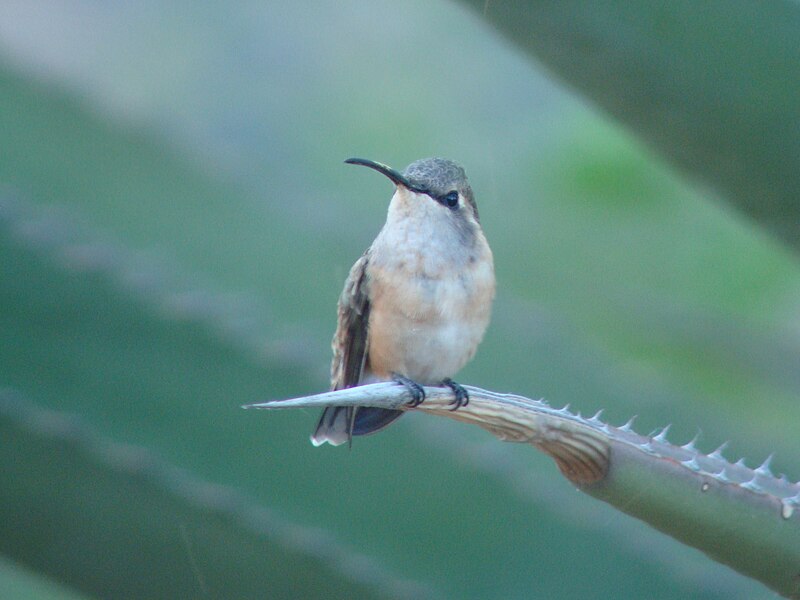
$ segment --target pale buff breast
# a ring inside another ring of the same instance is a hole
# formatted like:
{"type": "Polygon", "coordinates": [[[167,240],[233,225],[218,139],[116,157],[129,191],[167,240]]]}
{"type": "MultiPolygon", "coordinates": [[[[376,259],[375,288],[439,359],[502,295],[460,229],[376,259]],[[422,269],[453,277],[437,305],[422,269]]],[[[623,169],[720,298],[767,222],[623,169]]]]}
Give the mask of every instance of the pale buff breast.
{"type": "Polygon", "coordinates": [[[446,378],[453,377],[473,356],[489,322],[494,290],[494,275],[490,249],[486,247],[455,269],[452,262],[436,260],[436,253],[399,252],[395,259],[369,268],[371,307],[369,326],[369,370],[377,377],[387,379],[395,372],[424,384],[437,384],[446,378]]]}

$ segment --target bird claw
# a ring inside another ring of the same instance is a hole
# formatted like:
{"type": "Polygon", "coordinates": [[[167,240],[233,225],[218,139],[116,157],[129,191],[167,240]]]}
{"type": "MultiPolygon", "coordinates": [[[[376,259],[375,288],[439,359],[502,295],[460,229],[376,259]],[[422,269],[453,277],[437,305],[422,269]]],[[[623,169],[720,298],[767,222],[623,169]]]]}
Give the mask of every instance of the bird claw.
{"type": "Polygon", "coordinates": [[[451,410],[454,411],[468,404],[469,402],[469,394],[465,388],[451,379],[448,378],[442,381],[442,385],[450,388],[454,394],[454,399],[448,404],[454,405],[451,410]]]}
{"type": "Polygon", "coordinates": [[[397,383],[404,386],[412,396],[412,399],[407,404],[413,408],[417,407],[425,400],[426,396],[424,389],[420,384],[404,376],[394,373],[396,374],[392,374],[392,380],[397,383]]]}

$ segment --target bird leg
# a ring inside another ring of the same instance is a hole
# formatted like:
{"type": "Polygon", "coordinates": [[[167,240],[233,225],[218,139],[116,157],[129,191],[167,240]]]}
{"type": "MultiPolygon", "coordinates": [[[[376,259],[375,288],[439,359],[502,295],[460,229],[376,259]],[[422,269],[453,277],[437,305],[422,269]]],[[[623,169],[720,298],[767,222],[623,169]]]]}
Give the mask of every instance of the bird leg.
{"type": "Polygon", "coordinates": [[[454,411],[463,406],[466,406],[469,402],[469,395],[466,389],[462,386],[449,378],[445,378],[440,384],[449,388],[453,391],[455,398],[449,403],[455,406],[451,409],[454,411]]]}
{"type": "Polygon", "coordinates": [[[416,407],[425,400],[425,393],[424,389],[421,385],[409,378],[397,373],[392,373],[392,380],[397,383],[404,386],[412,395],[412,399],[408,404],[412,407],[416,407]]]}

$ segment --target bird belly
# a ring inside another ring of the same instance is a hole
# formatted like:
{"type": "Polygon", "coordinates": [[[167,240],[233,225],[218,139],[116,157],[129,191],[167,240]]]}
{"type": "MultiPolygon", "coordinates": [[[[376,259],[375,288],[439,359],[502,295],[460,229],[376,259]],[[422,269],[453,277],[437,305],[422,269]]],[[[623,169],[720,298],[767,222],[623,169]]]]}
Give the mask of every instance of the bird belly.
{"type": "Polygon", "coordinates": [[[371,279],[372,303],[369,325],[369,369],[374,376],[388,380],[394,372],[423,384],[439,384],[443,380],[454,376],[473,356],[488,324],[494,287],[493,273],[489,272],[483,276],[479,273],[466,271],[435,278],[427,277],[391,276],[387,273],[375,273],[371,279]],[[403,281],[401,285],[390,285],[391,281],[403,281]]]}

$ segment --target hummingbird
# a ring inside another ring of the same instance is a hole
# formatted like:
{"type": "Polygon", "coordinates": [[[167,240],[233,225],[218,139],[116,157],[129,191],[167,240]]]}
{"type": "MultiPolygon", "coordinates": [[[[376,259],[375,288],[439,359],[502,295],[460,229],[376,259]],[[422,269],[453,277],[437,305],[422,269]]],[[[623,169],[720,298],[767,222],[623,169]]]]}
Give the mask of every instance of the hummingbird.
{"type": "MultiPolygon", "coordinates": [[[[480,224],[475,199],[463,168],[453,161],[441,158],[426,158],[411,163],[402,173],[382,163],[355,157],[344,162],[368,167],[386,176],[396,187],[389,205],[386,223],[370,246],[351,268],[338,302],[338,322],[332,343],[331,390],[392,380],[410,389],[413,407],[425,400],[423,385],[448,386],[454,391],[453,411],[469,402],[468,392],[451,378],[473,357],[489,323],[495,291],[493,256],[480,224]]],[[[316,447],[326,442],[333,445],[352,444],[352,438],[380,431],[399,417],[404,411],[369,407],[327,407],[310,439],[316,447]]]]}

